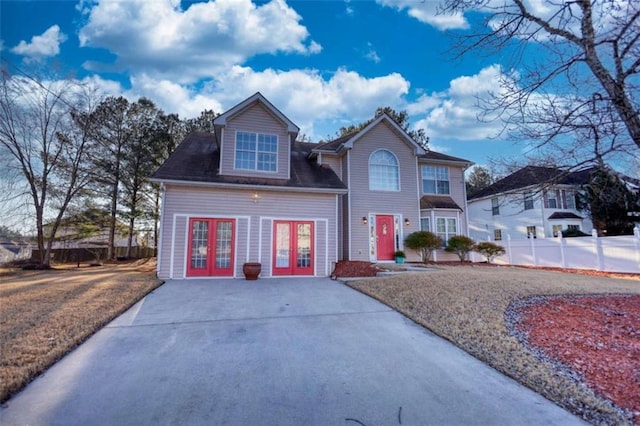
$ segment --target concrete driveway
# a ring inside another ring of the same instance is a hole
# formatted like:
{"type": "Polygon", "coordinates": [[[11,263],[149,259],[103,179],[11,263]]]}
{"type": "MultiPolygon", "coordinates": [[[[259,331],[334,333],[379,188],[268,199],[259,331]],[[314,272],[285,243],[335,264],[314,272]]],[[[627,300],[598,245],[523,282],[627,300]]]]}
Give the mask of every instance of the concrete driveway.
{"type": "Polygon", "coordinates": [[[169,281],[63,359],[5,405],[0,412],[0,425],[148,425],[152,424],[203,425],[395,425],[582,424],[579,419],[374,300],[330,279],[290,279],[169,281]]]}

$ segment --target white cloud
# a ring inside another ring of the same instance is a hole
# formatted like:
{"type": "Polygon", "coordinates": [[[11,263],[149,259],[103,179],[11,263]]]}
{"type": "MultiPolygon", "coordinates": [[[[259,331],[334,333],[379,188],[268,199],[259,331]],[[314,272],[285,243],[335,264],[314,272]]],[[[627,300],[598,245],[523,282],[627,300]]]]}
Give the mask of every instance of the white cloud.
{"type": "Polygon", "coordinates": [[[366,54],[365,53],[365,58],[374,62],[374,63],[378,63],[382,60],[378,54],[374,49],[371,43],[369,41],[368,46],[368,50],[366,54]]]}
{"type": "MultiPolygon", "coordinates": [[[[308,31],[300,22],[302,18],[282,0],[274,0],[258,6],[248,0],[218,0],[205,3],[195,3],[183,10],[179,0],[105,0],[97,4],[87,5],[84,12],[88,22],[78,31],[81,46],[103,47],[109,50],[117,56],[116,66],[124,68],[135,74],[145,73],[183,83],[189,83],[208,77],[235,64],[240,64],[253,55],[279,52],[305,54],[316,54],[323,48],[317,42],[310,40],[308,31]]],[[[89,63],[85,67],[94,69],[105,65],[89,63]]]]}
{"type": "Polygon", "coordinates": [[[60,31],[60,27],[58,25],[54,25],[49,28],[41,35],[37,35],[32,37],[29,43],[23,40],[18,45],[10,50],[14,53],[23,56],[28,60],[32,60],[36,61],[44,58],[58,55],[60,51],[60,44],[67,40],[67,36],[60,31]]]}
{"type": "Polygon", "coordinates": [[[471,76],[461,76],[451,81],[448,90],[430,95],[423,95],[414,103],[407,106],[407,111],[413,114],[419,114],[421,110],[425,116],[414,124],[416,128],[424,128],[427,134],[434,140],[442,139],[477,140],[495,137],[502,128],[502,123],[498,121],[485,122],[478,119],[478,115],[481,111],[477,105],[478,99],[488,95],[489,93],[501,90],[501,82],[506,76],[499,65],[492,65],[481,70],[478,74],[471,76]]]}
{"type": "Polygon", "coordinates": [[[389,7],[395,8],[400,11],[407,10],[408,15],[422,22],[432,26],[440,30],[459,29],[465,29],[469,27],[469,23],[463,14],[457,13],[453,14],[439,13],[437,9],[439,2],[428,0],[420,2],[413,0],[375,0],[380,4],[389,7]]]}

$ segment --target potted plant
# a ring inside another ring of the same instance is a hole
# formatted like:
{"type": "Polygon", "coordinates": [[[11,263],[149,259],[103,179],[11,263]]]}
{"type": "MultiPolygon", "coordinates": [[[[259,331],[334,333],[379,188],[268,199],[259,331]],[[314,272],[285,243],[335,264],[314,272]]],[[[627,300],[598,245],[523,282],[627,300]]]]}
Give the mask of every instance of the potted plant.
{"type": "Polygon", "coordinates": [[[398,264],[403,264],[405,260],[406,256],[405,252],[401,250],[399,250],[394,252],[395,262],[398,264]]]}
{"type": "Polygon", "coordinates": [[[257,280],[259,275],[261,272],[261,263],[257,262],[248,262],[243,264],[243,271],[246,280],[257,280]]]}

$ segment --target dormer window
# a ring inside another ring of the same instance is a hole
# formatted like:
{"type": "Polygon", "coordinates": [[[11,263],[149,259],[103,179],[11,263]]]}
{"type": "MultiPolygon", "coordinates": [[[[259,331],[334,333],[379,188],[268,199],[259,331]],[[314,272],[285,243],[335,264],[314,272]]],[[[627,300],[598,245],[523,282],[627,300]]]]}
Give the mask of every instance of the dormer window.
{"type": "Polygon", "coordinates": [[[266,134],[245,132],[236,132],[235,169],[272,172],[277,172],[277,155],[278,139],[277,135],[266,134]]]}

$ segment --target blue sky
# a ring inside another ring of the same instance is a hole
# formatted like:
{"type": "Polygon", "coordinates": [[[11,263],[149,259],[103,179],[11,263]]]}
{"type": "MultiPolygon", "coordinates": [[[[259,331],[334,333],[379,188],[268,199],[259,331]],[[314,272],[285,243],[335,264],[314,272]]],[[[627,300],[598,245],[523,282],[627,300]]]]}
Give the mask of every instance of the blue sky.
{"type": "Polygon", "coordinates": [[[501,55],[455,59],[451,48],[453,41],[446,31],[463,32],[472,17],[436,15],[436,2],[400,0],[354,1],[273,1],[252,3],[248,0],[218,0],[208,3],[155,0],[77,1],[0,1],[0,45],[2,57],[13,64],[27,69],[35,65],[57,63],[60,69],[96,83],[108,94],[125,96],[133,100],[141,96],[148,97],[167,113],[174,112],[184,118],[196,116],[203,108],[222,112],[257,91],[261,92],[315,140],[335,134],[339,127],[369,119],[379,105],[409,111],[412,126],[425,128],[434,150],[486,164],[489,159],[519,154],[523,147],[508,140],[493,137],[500,131],[500,123],[481,123],[477,121],[476,97],[497,87],[503,68],[501,55]]]}

